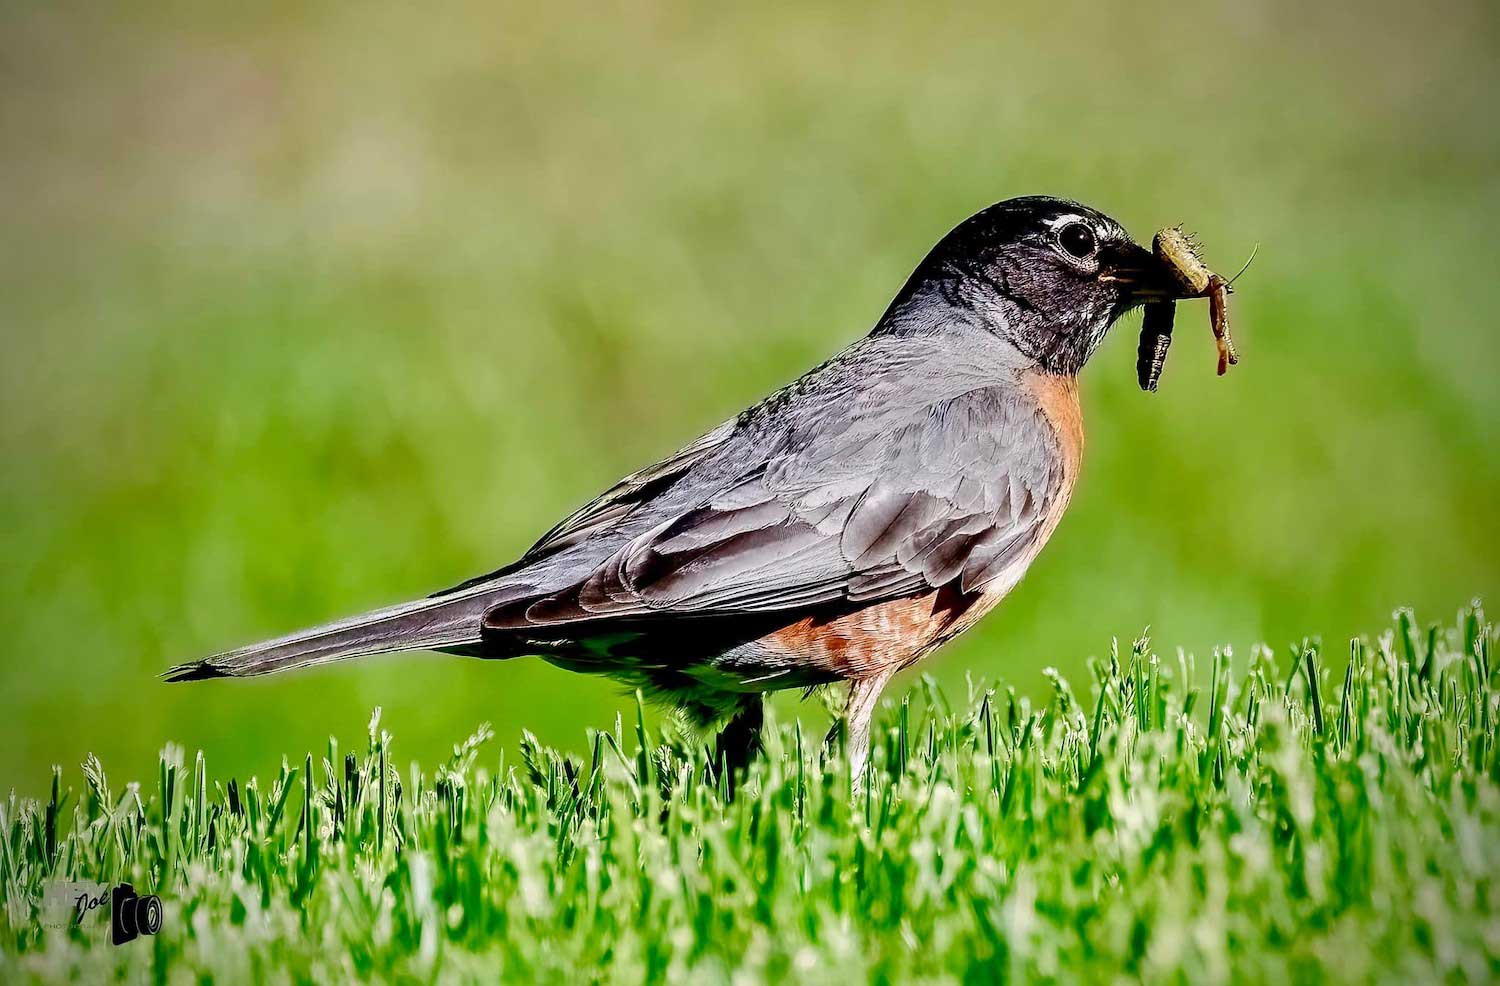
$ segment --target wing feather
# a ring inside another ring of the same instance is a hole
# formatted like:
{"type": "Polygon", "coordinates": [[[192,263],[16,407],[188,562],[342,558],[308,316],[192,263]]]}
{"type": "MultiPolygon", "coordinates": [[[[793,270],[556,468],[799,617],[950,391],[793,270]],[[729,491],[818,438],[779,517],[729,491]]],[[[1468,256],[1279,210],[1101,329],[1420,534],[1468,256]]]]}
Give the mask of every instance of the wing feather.
{"type": "MultiPolygon", "coordinates": [[[[980,387],[931,402],[894,421],[891,413],[860,416],[847,413],[780,436],[732,482],[720,483],[697,503],[632,536],[570,585],[518,608],[502,607],[485,618],[490,627],[546,627],[614,619],[643,620],[672,615],[719,616],[804,608],[837,602],[864,603],[903,597],[955,583],[968,594],[1027,562],[1046,524],[1047,508],[1064,484],[1056,435],[1041,412],[1007,388],[980,387]]],[[[549,551],[617,521],[619,511],[632,509],[639,491],[667,476],[686,476],[706,452],[736,439],[718,432],[666,463],[630,479],[545,537],[533,551],[549,551]]]]}

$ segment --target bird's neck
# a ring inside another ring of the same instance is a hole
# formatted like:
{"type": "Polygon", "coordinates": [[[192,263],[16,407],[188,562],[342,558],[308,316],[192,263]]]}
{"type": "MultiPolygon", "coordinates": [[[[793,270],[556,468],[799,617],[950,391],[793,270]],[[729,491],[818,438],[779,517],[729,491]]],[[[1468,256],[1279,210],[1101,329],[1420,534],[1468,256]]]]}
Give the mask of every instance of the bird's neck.
{"type": "Polygon", "coordinates": [[[965,279],[934,279],[908,286],[893,301],[874,329],[872,335],[919,336],[946,334],[982,334],[989,344],[999,343],[1015,351],[1018,360],[1048,374],[1076,375],[1101,343],[1104,334],[1090,329],[1091,320],[1078,319],[1073,312],[1061,318],[1041,311],[1016,295],[965,279]]]}

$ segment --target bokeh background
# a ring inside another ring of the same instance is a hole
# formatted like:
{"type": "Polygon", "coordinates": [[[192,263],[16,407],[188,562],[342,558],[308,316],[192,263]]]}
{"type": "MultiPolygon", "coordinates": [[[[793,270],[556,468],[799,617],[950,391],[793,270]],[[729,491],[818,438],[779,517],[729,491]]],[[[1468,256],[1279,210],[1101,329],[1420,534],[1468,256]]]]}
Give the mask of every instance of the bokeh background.
{"type": "MultiPolygon", "coordinates": [[[[0,38],[0,537],[0,787],[40,792],[49,766],[99,752],[116,776],[141,776],[166,738],[207,750],[215,769],[265,773],[334,733],[355,741],[379,704],[404,756],[432,759],[485,719],[510,743],[524,726],[566,748],[631,704],[614,685],[525,660],[498,665],[427,655],[391,656],[278,679],[168,687],[153,676],[169,663],[446,586],[512,558],[555,520],[621,475],[682,444],[864,333],[929,245],[964,216],[999,198],[1046,191],[1097,204],[1146,239],[1157,226],[1185,221],[1222,271],[1262,245],[1233,302],[1243,365],[1217,380],[1203,306],[1187,306],[1161,393],[1146,397],[1133,383],[1134,324],[1122,325],[1085,376],[1089,447],[1083,484],[1068,518],[1021,588],[976,631],[925,665],[957,690],[968,672],[1040,692],[1046,665],[1082,676],[1086,657],[1150,625],[1158,643],[1197,651],[1319,634],[1329,641],[1383,625],[1398,604],[1435,619],[1500,587],[1500,335],[1497,7],[1493,4],[1132,3],[745,5],[553,3],[5,4],[0,38]]],[[[792,696],[778,700],[782,715],[821,715],[792,696]]]]}

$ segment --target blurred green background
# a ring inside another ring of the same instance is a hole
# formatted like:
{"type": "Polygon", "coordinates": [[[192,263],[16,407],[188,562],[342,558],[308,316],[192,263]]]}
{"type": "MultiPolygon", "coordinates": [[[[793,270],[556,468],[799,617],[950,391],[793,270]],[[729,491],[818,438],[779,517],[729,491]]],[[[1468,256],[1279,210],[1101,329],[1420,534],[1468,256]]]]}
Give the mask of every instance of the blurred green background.
{"type": "Polygon", "coordinates": [[[1085,658],[1150,623],[1158,643],[1197,650],[1320,633],[1334,645],[1409,603],[1433,619],[1500,587],[1500,336],[1496,336],[1500,135],[1493,118],[1500,16],[1494,4],[1099,4],[1058,1],[1020,5],[406,5],[6,4],[0,34],[0,330],[3,334],[0,614],[0,786],[39,792],[48,766],[98,752],[117,777],[141,775],[166,738],[207,749],[215,768],[264,773],[336,732],[352,741],[380,704],[403,757],[431,758],[487,718],[510,743],[524,726],[567,748],[630,704],[614,685],[526,660],[497,665],[418,653],[272,679],[168,687],[154,677],[166,664],[439,588],[511,559],[554,521],[621,475],[680,445],[865,333],[914,264],[946,229],[989,202],[1026,192],[1073,196],[1112,213],[1141,237],[1179,220],[1200,233],[1215,267],[1233,271],[1258,241],[1261,253],[1233,299],[1242,366],[1217,380],[1203,305],[1186,306],[1161,393],[1146,397],[1133,382],[1134,322],[1121,326],[1084,377],[1090,450],[1074,507],[1026,581],[983,626],[924,666],[957,689],[968,671],[1040,691],[1046,665],[1082,676],[1085,658]]]}

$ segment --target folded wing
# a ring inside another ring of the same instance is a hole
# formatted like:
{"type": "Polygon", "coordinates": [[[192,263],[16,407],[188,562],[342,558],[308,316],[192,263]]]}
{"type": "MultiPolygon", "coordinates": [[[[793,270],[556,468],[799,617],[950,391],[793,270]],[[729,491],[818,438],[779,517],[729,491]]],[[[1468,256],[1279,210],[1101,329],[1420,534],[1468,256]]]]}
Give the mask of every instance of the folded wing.
{"type": "MultiPolygon", "coordinates": [[[[1006,388],[981,387],[899,411],[852,414],[835,409],[786,430],[739,474],[718,473],[711,495],[654,521],[561,590],[500,605],[485,616],[486,629],[561,633],[576,625],[685,616],[712,617],[794,610],[839,603],[861,605],[910,596],[955,583],[963,593],[977,592],[998,579],[1016,578],[1042,533],[1064,479],[1055,436],[1042,414],[1006,388]]],[[[571,518],[533,549],[534,553],[618,521],[629,508],[633,478],[571,518]]],[[[710,447],[735,440],[733,435],[716,433],[710,447]]],[[[676,458],[685,479],[695,464],[676,458]]]]}

